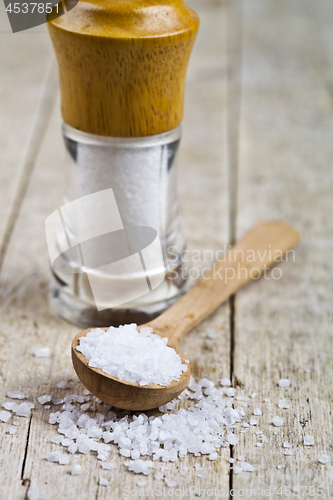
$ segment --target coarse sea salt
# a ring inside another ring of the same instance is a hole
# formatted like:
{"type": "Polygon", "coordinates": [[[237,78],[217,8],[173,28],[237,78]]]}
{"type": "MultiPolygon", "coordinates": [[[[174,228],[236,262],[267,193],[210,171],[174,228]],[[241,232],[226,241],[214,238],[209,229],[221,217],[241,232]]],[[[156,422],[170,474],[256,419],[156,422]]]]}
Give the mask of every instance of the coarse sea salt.
{"type": "Polygon", "coordinates": [[[35,350],[34,355],[36,357],[41,357],[39,358],[48,357],[50,356],[50,349],[48,348],[39,348],[35,350]]]}
{"type": "Polygon", "coordinates": [[[327,454],[323,454],[319,457],[318,461],[322,464],[324,465],[330,462],[331,459],[330,456],[326,455],[327,454]]]}
{"type": "Polygon", "coordinates": [[[279,382],[279,387],[288,387],[290,386],[290,382],[289,379],[280,379],[279,382]]]}
{"type": "Polygon", "coordinates": [[[81,475],[82,473],[82,469],[81,465],[77,464],[73,464],[71,468],[71,475],[81,475]]]}
{"type": "Polygon", "coordinates": [[[311,435],[305,435],[304,440],[304,445],[309,446],[311,446],[315,444],[314,437],[311,435]]]}
{"type": "Polygon", "coordinates": [[[154,383],[164,386],[169,385],[172,381],[179,380],[182,373],[187,371],[187,365],[182,363],[181,359],[174,349],[167,346],[168,339],[153,334],[153,329],[148,327],[142,328],[139,333],[136,324],[128,324],[117,328],[111,327],[106,331],[98,328],[90,330],[86,336],[80,338],[80,343],[76,349],[83,354],[89,362],[89,366],[97,368],[110,375],[122,380],[138,383],[143,386],[154,383]]]}
{"type": "Polygon", "coordinates": [[[24,399],[25,395],[22,392],[18,391],[9,391],[8,393],[7,391],[7,396],[13,399],[24,399]]]}
{"type": "Polygon", "coordinates": [[[39,490],[37,489],[29,489],[27,495],[28,500],[39,500],[40,496],[39,494],[39,490]]]}
{"type": "Polygon", "coordinates": [[[0,420],[3,422],[7,422],[10,417],[11,417],[11,413],[7,411],[0,411],[0,420]]]}
{"type": "Polygon", "coordinates": [[[275,416],[272,420],[272,422],[276,427],[281,426],[284,424],[284,419],[278,416],[275,416]]]}

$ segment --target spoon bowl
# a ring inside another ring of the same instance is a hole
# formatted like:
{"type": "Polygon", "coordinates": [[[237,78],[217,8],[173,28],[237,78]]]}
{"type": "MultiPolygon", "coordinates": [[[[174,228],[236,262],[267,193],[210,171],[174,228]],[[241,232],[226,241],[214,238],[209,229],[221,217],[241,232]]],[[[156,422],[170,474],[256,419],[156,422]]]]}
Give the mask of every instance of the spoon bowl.
{"type": "MultiPolygon", "coordinates": [[[[136,382],[124,381],[110,375],[97,368],[89,366],[89,362],[82,353],[76,350],[81,338],[87,334],[91,329],[86,329],[75,337],[72,342],[72,360],[74,368],[80,380],[89,391],[104,402],[119,408],[136,411],[141,411],[156,408],[165,404],[175,398],[188,386],[191,374],[189,362],[178,346],[168,345],[174,348],[181,359],[183,364],[187,364],[187,371],[182,373],[179,380],[171,382],[168,386],[163,386],[156,384],[151,384],[143,386],[136,382]]],[[[139,327],[151,326],[150,324],[146,324],[139,327]]],[[[154,330],[154,335],[159,333],[154,330]]],[[[101,328],[106,331],[109,328],[101,328]]]]}
{"type": "Polygon", "coordinates": [[[153,333],[168,338],[168,346],[174,348],[188,368],[178,379],[167,386],[152,384],[141,386],[137,383],[121,380],[109,375],[97,368],[90,367],[87,359],[76,349],[79,344],[79,339],[87,334],[91,329],[84,330],[75,337],[72,342],[72,359],[75,371],[83,384],[90,392],[103,401],[116,407],[129,410],[140,411],[152,409],[163,405],[175,398],[186,388],[189,383],[191,373],[189,363],[179,347],[181,341],[185,334],[209,315],[232,295],[249,282],[260,277],[261,273],[276,263],[284,254],[298,243],[300,236],[293,228],[281,222],[274,221],[260,223],[228,251],[223,260],[213,265],[211,271],[202,278],[192,289],[160,316],[139,328],[146,326],[153,328],[153,333]],[[251,255],[251,259],[246,259],[247,255],[251,255]],[[229,270],[233,271],[230,278],[229,270]]]}

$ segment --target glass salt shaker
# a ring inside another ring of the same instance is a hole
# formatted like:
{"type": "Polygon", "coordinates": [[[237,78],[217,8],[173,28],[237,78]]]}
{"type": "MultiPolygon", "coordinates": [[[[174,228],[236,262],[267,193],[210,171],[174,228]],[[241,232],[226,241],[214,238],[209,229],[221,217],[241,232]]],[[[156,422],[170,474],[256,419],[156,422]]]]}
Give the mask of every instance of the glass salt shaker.
{"type": "Polygon", "coordinates": [[[186,69],[199,24],[198,16],[180,0],[111,0],[107,3],[102,0],[90,0],[78,4],[64,15],[49,22],[48,26],[58,62],[62,104],[64,142],[67,150],[67,183],[63,205],[52,213],[46,221],[46,234],[52,264],[53,280],[50,291],[51,302],[60,315],[72,322],[84,326],[112,326],[133,322],[141,324],[153,319],[179,297],[186,283],[186,269],[182,258],[185,242],[179,219],[176,178],[176,160],[180,139],[186,69]]]}

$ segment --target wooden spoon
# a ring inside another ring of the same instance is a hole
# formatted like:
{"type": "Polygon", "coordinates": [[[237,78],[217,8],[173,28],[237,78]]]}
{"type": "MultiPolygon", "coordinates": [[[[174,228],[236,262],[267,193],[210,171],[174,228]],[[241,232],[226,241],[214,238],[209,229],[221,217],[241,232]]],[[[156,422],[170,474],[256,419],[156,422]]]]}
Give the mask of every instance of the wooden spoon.
{"type": "Polygon", "coordinates": [[[168,338],[168,345],[174,348],[181,358],[183,363],[188,364],[188,370],[181,375],[180,379],[167,386],[152,384],[145,386],[141,386],[137,383],[120,380],[88,365],[88,361],[76,348],[79,344],[79,339],[87,334],[90,329],[85,330],[77,335],[72,341],[72,359],[75,370],[82,383],[90,392],[103,401],[119,408],[131,410],[146,410],[158,407],[165,404],[178,396],[188,385],[191,374],[189,364],[179,347],[180,342],[187,332],[209,315],[233,294],[250,281],[259,277],[264,270],[280,261],[283,255],[297,244],[300,238],[299,234],[291,227],[281,222],[265,222],[258,225],[253,229],[240,241],[231,248],[222,261],[215,263],[212,269],[184,296],[161,315],[152,321],[140,327],[149,326],[153,328],[155,334],[168,338]]]}

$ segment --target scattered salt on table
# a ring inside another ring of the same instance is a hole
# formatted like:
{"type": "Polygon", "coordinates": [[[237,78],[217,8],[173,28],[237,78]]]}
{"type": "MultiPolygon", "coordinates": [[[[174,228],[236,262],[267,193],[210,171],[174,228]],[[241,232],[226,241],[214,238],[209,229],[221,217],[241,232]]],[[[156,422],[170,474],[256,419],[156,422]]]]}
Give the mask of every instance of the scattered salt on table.
{"type": "Polygon", "coordinates": [[[19,391],[9,391],[8,393],[7,391],[7,396],[13,399],[24,399],[24,397],[25,397],[23,393],[19,391]]]}
{"type": "Polygon", "coordinates": [[[242,472],[242,467],[238,466],[234,466],[233,469],[233,473],[237,475],[238,474],[241,472],[242,472]]]}
{"type": "Polygon", "coordinates": [[[66,381],[62,381],[58,383],[57,386],[58,388],[63,389],[67,389],[68,387],[68,383],[66,381]]]}
{"type": "Polygon", "coordinates": [[[107,479],[103,478],[100,478],[98,484],[102,486],[108,486],[110,483],[107,479]]]}
{"type": "Polygon", "coordinates": [[[29,417],[30,413],[30,406],[26,403],[22,403],[14,410],[16,414],[16,415],[24,417],[29,417]]]}
{"type": "Polygon", "coordinates": [[[38,402],[41,404],[45,404],[47,402],[51,401],[52,397],[51,395],[43,395],[38,398],[38,402]]]}
{"type": "Polygon", "coordinates": [[[221,386],[231,386],[231,382],[230,379],[226,378],[222,378],[220,382],[221,386]]]}
{"type": "Polygon", "coordinates": [[[279,399],[278,407],[281,409],[286,409],[290,408],[290,404],[289,406],[286,402],[286,399],[281,399],[280,401],[279,399]]]}
{"type": "Polygon", "coordinates": [[[289,379],[280,379],[279,383],[279,387],[288,387],[290,386],[290,382],[289,379]]]}
{"type": "Polygon", "coordinates": [[[256,408],[253,412],[253,414],[257,416],[261,416],[262,414],[261,410],[260,408],[256,408]]]}
{"type": "Polygon", "coordinates": [[[305,435],[304,440],[304,445],[309,446],[311,446],[315,444],[314,437],[311,435],[305,435]]]}
{"type": "Polygon", "coordinates": [[[246,462],[241,462],[241,467],[244,472],[252,472],[254,471],[254,467],[250,464],[246,462]]]}
{"type": "Polygon", "coordinates": [[[81,475],[82,473],[82,469],[81,465],[77,464],[73,464],[71,468],[71,475],[81,475]]]}
{"type": "Polygon", "coordinates": [[[283,445],[284,448],[292,448],[292,444],[288,442],[284,442],[283,445]]]}
{"type": "Polygon", "coordinates": [[[27,496],[28,500],[39,500],[40,496],[39,494],[39,490],[37,489],[29,489],[27,493],[27,496]]]}
{"type": "Polygon", "coordinates": [[[2,406],[7,410],[13,410],[18,407],[17,403],[13,402],[4,402],[2,406]]]}
{"type": "Polygon", "coordinates": [[[282,426],[284,423],[284,419],[278,416],[276,416],[272,419],[272,423],[277,427],[278,426],[282,426]]]}
{"type": "Polygon", "coordinates": [[[0,411],[0,420],[3,422],[7,422],[10,417],[11,417],[11,413],[7,411],[0,411]]]}
{"type": "Polygon", "coordinates": [[[331,457],[325,454],[322,454],[319,458],[318,460],[320,463],[325,465],[325,464],[329,463],[331,459],[329,458],[331,457]]]}
{"type": "Polygon", "coordinates": [[[50,349],[48,348],[39,348],[35,350],[34,355],[36,357],[41,357],[39,358],[48,357],[50,356],[50,349]]]}

